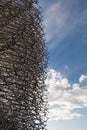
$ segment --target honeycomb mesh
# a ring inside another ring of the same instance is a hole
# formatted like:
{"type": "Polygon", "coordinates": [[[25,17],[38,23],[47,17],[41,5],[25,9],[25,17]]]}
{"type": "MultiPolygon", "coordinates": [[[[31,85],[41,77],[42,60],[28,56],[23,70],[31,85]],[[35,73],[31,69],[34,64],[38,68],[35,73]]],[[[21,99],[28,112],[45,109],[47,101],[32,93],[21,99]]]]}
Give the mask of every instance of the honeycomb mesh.
{"type": "Polygon", "coordinates": [[[0,0],[0,130],[46,130],[47,112],[46,85],[45,87],[44,81],[46,77],[47,57],[47,51],[44,40],[44,35],[42,23],[42,19],[40,11],[37,0],[0,0]]]}

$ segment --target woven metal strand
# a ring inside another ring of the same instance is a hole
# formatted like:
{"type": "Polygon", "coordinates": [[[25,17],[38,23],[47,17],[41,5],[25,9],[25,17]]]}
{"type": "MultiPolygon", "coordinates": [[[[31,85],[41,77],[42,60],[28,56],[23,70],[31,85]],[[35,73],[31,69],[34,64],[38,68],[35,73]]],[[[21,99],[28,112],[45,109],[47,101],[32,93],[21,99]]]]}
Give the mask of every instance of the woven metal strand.
{"type": "Polygon", "coordinates": [[[46,88],[45,84],[44,83],[46,71],[47,63],[47,51],[44,40],[44,36],[43,27],[41,23],[41,15],[39,10],[38,1],[36,0],[0,0],[0,130],[46,130],[47,110],[46,88]]]}

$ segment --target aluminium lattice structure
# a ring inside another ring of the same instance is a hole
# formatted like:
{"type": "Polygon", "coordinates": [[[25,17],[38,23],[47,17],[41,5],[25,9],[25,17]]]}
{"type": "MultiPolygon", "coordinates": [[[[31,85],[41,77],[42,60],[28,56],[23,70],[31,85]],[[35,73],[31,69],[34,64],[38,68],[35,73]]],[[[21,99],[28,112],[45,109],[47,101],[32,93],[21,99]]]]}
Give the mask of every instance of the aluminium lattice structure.
{"type": "Polygon", "coordinates": [[[44,36],[43,27],[41,23],[42,22],[42,18],[40,13],[38,4],[38,0],[0,0],[0,130],[46,130],[45,126],[46,126],[47,107],[46,94],[46,87],[44,83],[46,71],[47,63],[47,52],[44,40],[44,36]]]}

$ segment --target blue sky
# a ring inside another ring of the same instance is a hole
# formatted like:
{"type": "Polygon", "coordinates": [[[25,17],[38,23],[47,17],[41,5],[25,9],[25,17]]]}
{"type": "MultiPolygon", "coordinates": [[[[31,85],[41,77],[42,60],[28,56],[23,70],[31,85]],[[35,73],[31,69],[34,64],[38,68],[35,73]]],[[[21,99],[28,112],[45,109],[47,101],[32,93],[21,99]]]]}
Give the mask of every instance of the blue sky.
{"type": "Polygon", "coordinates": [[[43,18],[44,19],[43,23],[45,27],[44,31],[45,31],[46,35],[45,37],[48,48],[49,54],[48,71],[48,75],[46,80],[46,84],[48,88],[49,113],[48,130],[87,130],[87,57],[87,5],[87,1],[85,0],[40,0],[40,4],[42,8],[42,12],[43,18]]]}

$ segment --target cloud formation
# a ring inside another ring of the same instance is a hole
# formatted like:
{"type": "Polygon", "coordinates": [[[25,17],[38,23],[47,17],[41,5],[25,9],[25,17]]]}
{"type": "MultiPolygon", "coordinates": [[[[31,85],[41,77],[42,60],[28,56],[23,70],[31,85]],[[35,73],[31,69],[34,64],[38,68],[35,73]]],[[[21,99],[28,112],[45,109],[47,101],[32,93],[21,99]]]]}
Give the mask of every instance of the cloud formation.
{"type": "Polygon", "coordinates": [[[79,77],[79,82],[81,83],[85,81],[87,81],[87,76],[85,75],[81,75],[80,79],[79,77]]]}
{"type": "MultiPolygon", "coordinates": [[[[48,91],[49,109],[50,115],[49,113],[49,118],[53,120],[53,119],[58,120],[64,120],[76,118],[78,118],[82,115],[75,110],[79,109],[87,107],[87,84],[86,84],[83,86],[82,87],[80,83],[75,83],[71,84],[68,79],[64,77],[61,73],[54,71],[56,70],[50,69],[48,72],[48,76],[45,82],[45,83],[48,87],[48,91]]],[[[84,79],[81,75],[80,80],[81,82],[84,79]]]]}
{"type": "Polygon", "coordinates": [[[80,33],[83,29],[83,33],[85,28],[81,26],[85,26],[85,25],[87,22],[86,11],[87,13],[87,8],[82,9],[81,10],[79,5],[78,7],[78,1],[72,0],[74,1],[70,0],[72,1],[66,0],[67,1],[62,0],[58,0],[58,2],[55,2],[55,1],[50,4],[46,4],[48,5],[48,7],[46,6],[44,14],[44,24],[46,28],[47,38],[46,36],[47,41],[54,40],[55,38],[55,43],[53,42],[51,46],[53,47],[54,45],[54,47],[59,43],[74,33],[75,33],[78,28],[80,29],[80,33]]]}

